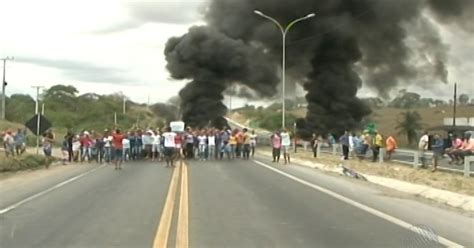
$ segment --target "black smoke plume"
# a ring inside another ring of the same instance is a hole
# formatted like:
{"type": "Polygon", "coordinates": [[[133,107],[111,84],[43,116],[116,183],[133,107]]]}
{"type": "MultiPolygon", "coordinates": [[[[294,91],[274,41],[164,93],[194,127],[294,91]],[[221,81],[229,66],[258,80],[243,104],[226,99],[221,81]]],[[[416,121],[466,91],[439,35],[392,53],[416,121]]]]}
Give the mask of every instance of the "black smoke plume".
{"type": "Polygon", "coordinates": [[[356,128],[364,116],[371,112],[355,95],[363,83],[383,96],[388,96],[391,90],[400,85],[413,84],[430,87],[437,83],[446,83],[448,72],[446,68],[448,47],[441,39],[435,24],[428,18],[429,13],[441,22],[454,23],[469,31],[473,24],[466,19],[473,12],[467,12],[464,8],[471,9],[474,1],[464,0],[321,0],[211,0],[205,15],[206,26],[193,28],[183,36],[169,41],[165,52],[170,72],[174,78],[193,80],[181,92],[185,119],[200,125],[224,114],[226,110],[222,102],[222,92],[236,81],[266,96],[274,94],[277,81],[274,75],[279,75],[282,45],[280,32],[273,23],[255,14],[253,10],[259,10],[276,19],[285,26],[293,20],[314,12],[316,17],[294,25],[287,37],[287,70],[290,89],[297,80],[307,92],[308,112],[305,120],[297,122],[312,131],[317,130],[322,132],[356,128]]]}
{"type": "Polygon", "coordinates": [[[182,100],[181,109],[184,121],[190,126],[199,127],[210,125],[222,126],[222,118],[226,113],[227,109],[223,103],[223,92],[232,84],[239,83],[249,87],[262,96],[271,96],[275,94],[278,81],[273,63],[268,63],[262,50],[249,46],[240,40],[233,39],[208,27],[203,26],[190,28],[188,33],[180,37],[170,39],[166,45],[165,52],[167,67],[174,79],[192,79],[179,93],[182,100]]]}

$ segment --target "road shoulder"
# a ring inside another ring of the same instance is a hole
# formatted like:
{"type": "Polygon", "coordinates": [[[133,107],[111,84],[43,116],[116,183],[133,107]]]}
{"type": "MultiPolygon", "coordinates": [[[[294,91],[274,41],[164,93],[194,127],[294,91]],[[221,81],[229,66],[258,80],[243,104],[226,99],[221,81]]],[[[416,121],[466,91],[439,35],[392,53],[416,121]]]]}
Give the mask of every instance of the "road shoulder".
{"type": "MultiPolygon", "coordinates": [[[[359,173],[365,177],[368,182],[389,188],[406,193],[416,196],[427,198],[436,202],[467,211],[474,212],[474,197],[445,190],[437,189],[429,186],[410,183],[395,179],[378,176],[359,173]]],[[[344,175],[342,167],[329,166],[318,162],[306,160],[307,159],[292,158],[292,163],[311,168],[327,172],[338,173],[336,174],[344,175]]],[[[264,151],[258,151],[258,154],[269,157],[271,153],[264,151]]]]}

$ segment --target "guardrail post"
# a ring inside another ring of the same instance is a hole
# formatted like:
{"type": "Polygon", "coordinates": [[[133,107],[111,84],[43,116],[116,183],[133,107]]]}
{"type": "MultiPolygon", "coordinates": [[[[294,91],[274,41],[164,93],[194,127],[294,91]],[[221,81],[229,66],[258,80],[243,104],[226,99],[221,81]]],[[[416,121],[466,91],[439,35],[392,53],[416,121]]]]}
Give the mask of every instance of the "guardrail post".
{"type": "Polygon", "coordinates": [[[464,176],[466,177],[470,177],[470,163],[471,157],[469,156],[465,156],[464,161],[464,176]]]}
{"type": "Polygon", "coordinates": [[[418,168],[419,164],[419,154],[416,150],[414,153],[414,159],[413,166],[416,170],[418,168]]]}
{"type": "Polygon", "coordinates": [[[383,163],[384,162],[384,158],[385,150],[384,148],[380,148],[379,153],[379,163],[383,163]]]}
{"type": "Polygon", "coordinates": [[[337,144],[333,144],[332,146],[332,150],[334,151],[332,151],[333,155],[337,155],[337,144]]]}
{"type": "Polygon", "coordinates": [[[321,144],[318,144],[316,148],[316,154],[318,158],[320,158],[321,152],[321,144]]]}

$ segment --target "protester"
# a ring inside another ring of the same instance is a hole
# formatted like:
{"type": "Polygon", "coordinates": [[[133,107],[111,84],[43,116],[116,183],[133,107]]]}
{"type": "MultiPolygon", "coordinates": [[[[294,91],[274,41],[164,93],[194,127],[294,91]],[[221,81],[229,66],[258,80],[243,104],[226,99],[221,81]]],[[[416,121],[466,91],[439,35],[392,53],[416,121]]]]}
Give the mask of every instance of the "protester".
{"type": "Polygon", "coordinates": [[[203,129],[200,134],[197,138],[198,138],[199,146],[199,159],[202,161],[204,161],[206,158],[205,154],[207,146],[207,136],[205,131],[203,129]]]}
{"type": "Polygon", "coordinates": [[[174,155],[176,147],[175,141],[176,133],[172,132],[170,127],[166,127],[166,132],[162,134],[162,136],[164,140],[164,151],[163,151],[165,158],[166,163],[166,167],[175,167],[174,164],[174,155]]]}
{"type": "Polygon", "coordinates": [[[393,135],[390,135],[386,140],[386,146],[387,160],[391,160],[392,156],[392,155],[398,147],[397,143],[393,135]]]}
{"type": "Polygon", "coordinates": [[[355,132],[351,132],[353,133],[349,136],[350,138],[349,142],[350,148],[349,146],[349,151],[351,155],[352,158],[357,157],[357,148],[360,143],[360,139],[359,138],[356,134],[355,132]]]}
{"type": "Polygon", "coordinates": [[[112,154],[113,156],[112,147],[112,141],[113,137],[111,136],[109,131],[106,128],[105,133],[103,138],[104,144],[104,155],[106,163],[110,163],[112,160],[112,154]]]}
{"type": "Polygon", "coordinates": [[[360,141],[359,139],[360,145],[358,151],[359,151],[358,156],[360,161],[365,159],[370,144],[372,144],[372,136],[370,135],[368,130],[364,130],[360,137],[360,141]]]}
{"type": "Polygon", "coordinates": [[[372,162],[376,162],[378,158],[380,151],[380,150],[383,146],[383,138],[379,132],[377,131],[375,131],[375,134],[372,141],[373,141],[372,146],[372,154],[373,152],[372,162]]]}
{"type": "Polygon", "coordinates": [[[72,142],[73,160],[74,162],[78,162],[79,160],[81,147],[81,143],[79,135],[75,135],[73,138],[72,142]]]}
{"type": "Polygon", "coordinates": [[[95,157],[97,163],[102,164],[103,162],[105,151],[105,143],[103,138],[101,135],[97,135],[96,139],[95,140],[95,147],[97,154],[95,157]]]}
{"type": "Polygon", "coordinates": [[[464,145],[461,148],[454,152],[454,155],[456,159],[458,165],[460,165],[464,164],[465,157],[468,156],[472,156],[474,153],[474,135],[472,131],[470,132],[466,132],[465,137],[464,145]]]}
{"type": "Polygon", "coordinates": [[[235,154],[237,158],[240,158],[242,156],[243,150],[243,140],[244,142],[243,134],[240,130],[236,129],[236,136],[237,142],[235,150],[235,154]]]}
{"type": "Polygon", "coordinates": [[[426,161],[425,154],[428,150],[429,143],[429,139],[428,132],[426,131],[424,131],[424,133],[422,137],[420,139],[418,145],[419,152],[419,156],[421,160],[422,166],[422,168],[426,167],[426,161]]]}
{"type": "Polygon", "coordinates": [[[328,138],[327,136],[328,144],[331,148],[336,142],[335,137],[332,135],[334,134],[328,133],[328,138]]]}
{"type": "Polygon", "coordinates": [[[225,154],[229,161],[231,158],[231,152],[230,137],[231,135],[230,130],[223,130],[220,135],[220,139],[221,143],[220,146],[220,159],[222,160],[225,154]]]}
{"type": "Polygon", "coordinates": [[[14,138],[11,131],[9,130],[7,130],[3,139],[4,146],[5,152],[7,157],[12,156],[14,156],[14,145],[15,143],[14,138]]]}
{"type": "Polygon", "coordinates": [[[123,149],[123,161],[128,161],[132,159],[131,153],[130,138],[129,140],[128,136],[125,136],[122,141],[123,149]]]}
{"type": "Polygon", "coordinates": [[[152,149],[153,151],[153,142],[154,140],[153,135],[154,135],[152,130],[148,130],[143,136],[142,134],[142,140],[144,148],[144,157],[151,160],[153,159],[152,149]]]}
{"type": "Polygon", "coordinates": [[[280,158],[280,154],[282,142],[282,139],[280,135],[280,132],[277,130],[270,138],[272,146],[272,153],[273,161],[271,162],[275,162],[278,163],[280,158]]]}
{"type": "Polygon", "coordinates": [[[153,155],[152,157],[152,161],[158,161],[160,157],[160,153],[161,149],[160,150],[161,142],[161,138],[160,131],[158,130],[154,132],[153,141],[152,151],[153,155]]]}
{"type": "Polygon", "coordinates": [[[91,162],[91,155],[92,157],[91,151],[93,143],[89,132],[85,131],[83,134],[83,136],[81,139],[81,148],[82,146],[81,153],[81,162],[84,162],[86,157],[89,163],[91,162]]]}
{"type": "Polygon", "coordinates": [[[455,157],[455,153],[460,150],[462,146],[463,147],[464,142],[463,141],[459,136],[455,135],[453,135],[452,138],[452,145],[450,148],[446,149],[446,153],[450,158],[451,160],[447,163],[452,164],[453,162],[457,162],[457,158],[455,157]]]}
{"type": "Polygon", "coordinates": [[[121,132],[121,130],[120,129],[116,129],[114,134],[112,136],[112,141],[114,149],[114,156],[115,166],[115,170],[120,170],[122,169],[123,155],[124,157],[123,148],[123,141],[125,137],[121,132]]]}
{"type": "Polygon", "coordinates": [[[187,159],[191,159],[194,158],[194,138],[193,131],[189,128],[188,128],[186,133],[185,134],[186,145],[185,150],[185,155],[187,159]]]}
{"type": "Polygon", "coordinates": [[[229,138],[230,152],[230,158],[232,159],[236,157],[236,153],[237,139],[238,131],[236,128],[231,134],[229,138]]]}
{"type": "Polygon", "coordinates": [[[215,158],[216,154],[216,138],[215,131],[213,130],[211,130],[208,135],[208,159],[212,160],[215,158]]]}
{"type": "Polygon", "coordinates": [[[439,159],[441,159],[443,156],[443,151],[444,143],[442,138],[437,134],[435,134],[433,140],[434,138],[433,143],[431,147],[433,152],[433,156],[432,160],[433,166],[432,172],[434,172],[437,170],[439,159]]]}
{"type": "Polygon", "coordinates": [[[26,150],[26,130],[18,129],[16,135],[15,133],[14,139],[16,155],[22,155],[26,150]]]}
{"type": "Polygon", "coordinates": [[[244,159],[248,160],[250,156],[250,135],[248,133],[248,129],[246,128],[244,128],[242,134],[241,134],[243,141],[243,159],[244,159]]]}
{"type": "Polygon", "coordinates": [[[250,144],[251,156],[254,157],[256,147],[257,143],[257,135],[255,134],[255,130],[252,130],[251,134],[250,135],[250,144]]]}
{"type": "Polygon", "coordinates": [[[285,164],[290,163],[290,153],[291,140],[290,135],[287,130],[288,129],[282,129],[284,130],[280,133],[281,141],[281,149],[283,152],[285,164]]]}
{"type": "Polygon", "coordinates": [[[68,140],[70,135],[65,135],[64,137],[64,141],[63,139],[61,147],[62,161],[63,165],[66,165],[67,160],[68,162],[69,154],[69,144],[68,140]]]}
{"type": "Polygon", "coordinates": [[[72,131],[68,131],[68,135],[67,133],[68,139],[67,138],[68,144],[68,160],[69,162],[73,162],[74,156],[73,146],[74,134],[72,131]]]}
{"type": "Polygon", "coordinates": [[[310,144],[312,148],[313,156],[315,158],[317,158],[318,140],[318,138],[315,132],[314,134],[313,132],[312,137],[310,144]]]}
{"type": "Polygon", "coordinates": [[[349,135],[348,131],[345,131],[344,133],[339,139],[340,144],[342,145],[343,157],[344,160],[348,160],[349,158],[349,135]]]}
{"type": "Polygon", "coordinates": [[[54,142],[55,139],[54,134],[51,130],[49,130],[45,132],[43,136],[43,143],[42,141],[43,147],[43,151],[46,157],[51,157],[52,155],[53,146],[54,142]]]}

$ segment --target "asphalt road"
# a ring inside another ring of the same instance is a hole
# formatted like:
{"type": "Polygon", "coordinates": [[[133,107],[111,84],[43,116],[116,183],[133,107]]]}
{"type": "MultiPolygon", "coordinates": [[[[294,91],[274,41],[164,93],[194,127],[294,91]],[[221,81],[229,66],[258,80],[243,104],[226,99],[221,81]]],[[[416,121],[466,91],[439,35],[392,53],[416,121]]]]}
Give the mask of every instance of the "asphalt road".
{"type": "Polygon", "coordinates": [[[447,245],[455,243],[474,248],[474,220],[472,215],[412,198],[397,192],[352,179],[326,174],[305,167],[274,165],[266,158],[260,157],[247,161],[190,161],[176,169],[164,168],[162,163],[127,163],[122,171],[115,171],[112,166],[86,165],[73,165],[58,172],[52,169],[50,175],[23,180],[16,187],[17,182],[6,179],[0,182],[0,247],[188,247],[411,247],[436,247],[428,238],[431,234],[420,235],[421,231],[431,229],[437,240],[447,245]],[[56,187],[45,193],[40,192],[56,187]]]}

